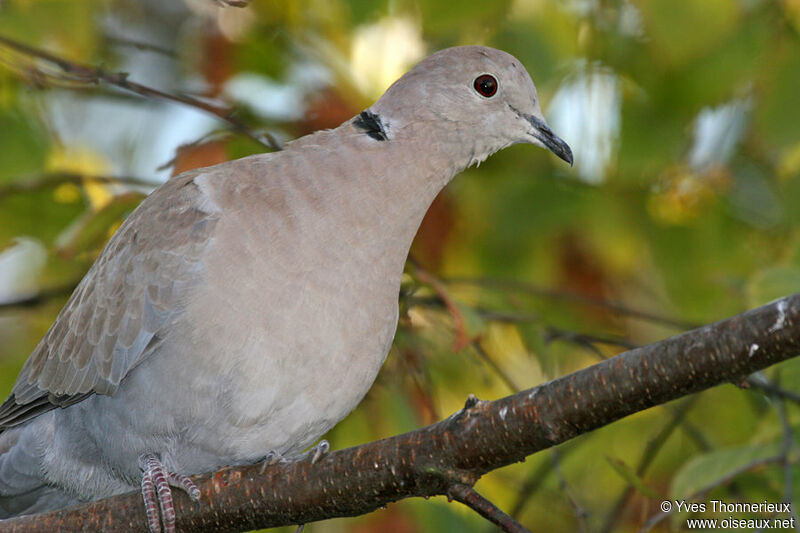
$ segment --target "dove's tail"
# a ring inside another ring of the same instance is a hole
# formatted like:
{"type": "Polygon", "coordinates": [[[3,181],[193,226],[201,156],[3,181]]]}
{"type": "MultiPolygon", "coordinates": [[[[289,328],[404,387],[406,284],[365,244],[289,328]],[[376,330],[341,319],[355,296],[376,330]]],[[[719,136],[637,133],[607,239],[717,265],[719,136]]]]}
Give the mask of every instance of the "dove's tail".
{"type": "Polygon", "coordinates": [[[26,438],[25,425],[4,430],[0,435],[0,520],[16,516],[33,514],[64,507],[79,503],[78,499],[58,488],[47,485],[42,476],[41,460],[37,455],[35,443],[26,438]]]}

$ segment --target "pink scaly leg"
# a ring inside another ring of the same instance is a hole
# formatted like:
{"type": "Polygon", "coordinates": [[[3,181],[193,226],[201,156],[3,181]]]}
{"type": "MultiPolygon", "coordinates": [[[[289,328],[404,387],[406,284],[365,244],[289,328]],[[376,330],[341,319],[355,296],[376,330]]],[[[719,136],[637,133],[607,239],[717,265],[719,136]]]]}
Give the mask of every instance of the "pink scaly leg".
{"type": "Polygon", "coordinates": [[[200,491],[189,477],[184,475],[168,472],[168,479],[169,485],[180,488],[187,493],[192,500],[199,501],[201,495],[200,491]]]}
{"type": "Polygon", "coordinates": [[[156,493],[153,477],[150,472],[145,470],[145,465],[143,464],[145,456],[140,457],[140,465],[143,470],[141,488],[147,519],[149,531],[152,533],[160,533],[161,529],[158,507],[158,499],[156,493]]]}
{"type": "Polygon", "coordinates": [[[193,500],[198,500],[200,496],[200,491],[188,477],[180,474],[168,472],[155,454],[150,453],[142,455],[139,459],[140,467],[143,471],[141,488],[149,527],[151,533],[161,533],[163,524],[163,533],[175,533],[175,522],[176,516],[171,492],[170,485],[176,486],[186,491],[193,500]],[[160,508],[161,520],[159,520],[159,506],[160,508]]]}

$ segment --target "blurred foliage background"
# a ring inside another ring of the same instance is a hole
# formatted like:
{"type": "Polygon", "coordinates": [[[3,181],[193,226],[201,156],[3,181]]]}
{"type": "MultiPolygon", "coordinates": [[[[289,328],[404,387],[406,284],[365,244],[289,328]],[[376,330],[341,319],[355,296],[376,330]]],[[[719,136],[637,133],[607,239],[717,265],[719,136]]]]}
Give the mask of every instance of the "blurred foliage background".
{"type": "MultiPolygon", "coordinates": [[[[569,0],[510,0],[443,2],[431,0],[354,0],[256,1],[244,9],[222,7],[211,0],[0,0],[0,36],[167,92],[191,95],[232,107],[245,125],[285,140],[338,124],[371,104],[394,79],[427,53],[453,45],[486,44],[514,53],[533,74],[550,125],[574,148],[576,164],[571,169],[543,150],[513,146],[458,177],[434,203],[415,242],[401,301],[404,312],[396,343],[375,387],[357,410],[327,437],[337,449],[420,427],[460,409],[469,392],[490,400],[565,374],[627,349],[729,316],[800,289],[800,5],[797,0],[569,0]]],[[[152,186],[180,171],[262,151],[266,148],[196,108],[88,81],[75,70],[0,45],[0,391],[9,392],[18,370],[115,228],[152,186]]],[[[749,389],[728,385],[639,414],[484,477],[476,488],[534,531],[637,531],[655,516],[664,497],[780,502],[797,493],[798,362],[789,362],[752,378],[749,389]]],[[[368,516],[313,524],[311,531],[403,532],[486,531],[490,526],[468,510],[442,499],[401,502],[368,516]]],[[[674,513],[653,526],[654,531],[682,530],[688,513],[674,513]]]]}

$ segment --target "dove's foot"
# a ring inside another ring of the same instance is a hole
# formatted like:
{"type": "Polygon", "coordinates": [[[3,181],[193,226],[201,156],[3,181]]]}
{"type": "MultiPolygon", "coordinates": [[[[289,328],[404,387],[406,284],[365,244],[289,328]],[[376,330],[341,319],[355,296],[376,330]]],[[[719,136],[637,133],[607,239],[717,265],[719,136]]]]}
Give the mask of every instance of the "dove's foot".
{"type": "Polygon", "coordinates": [[[323,439],[318,443],[307,451],[292,456],[286,457],[275,451],[270,451],[265,457],[262,463],[261,474],[268,467],[275,464],[293,462],[308,461],[313,465],[322,457],[327,454],[330,448],[328,441],[323,439]]]}
{"type": "MultiPolygon", "coordinates": [[[[306,452],[300,454],[293,459],[297,461],[309,461],[313,466],[318,460],[329,452],[330,448],[329,442],[323,439],[318,443],[306,452]]],[[[295,532],[296,533],[302,533],[306,524],[299,524],[295,532]]]]}
{"type": "Polygon", "coordinates": [[[170,472],[166,470],[157,455],[149,453],[140,456],[139,463],[143,473],[141,487],[149,529],[151,533],[175,533],[175,512],[170,485],[183,489],[195,502],[200,499],[200,492],[194,483],[186,476],[170,472]]]}
{"type": "Polygon", "coordinates": [[[309,450],[296,456],[293,460],[300,461],[310,461],[311,464],[315,464],[318,460],[328,453],[330,449],[330,445],[328,441],[323,439],[309,450]]]}
{"type": "Polygon", "coordinates": [[[272,450],[265,457],[262,462],[262,465],[260,471],[263,474],[266,468],[279,463],[284,463],[288,461],[283,455],[276,451],[272,450]]]}

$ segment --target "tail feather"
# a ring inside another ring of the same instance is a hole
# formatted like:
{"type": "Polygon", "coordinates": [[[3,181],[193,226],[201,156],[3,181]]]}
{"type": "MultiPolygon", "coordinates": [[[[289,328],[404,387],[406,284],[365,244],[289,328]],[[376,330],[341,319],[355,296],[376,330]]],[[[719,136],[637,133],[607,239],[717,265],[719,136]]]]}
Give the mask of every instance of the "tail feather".
{"type": "Polygon", "coordinates": [[[41,461],[36,452],[36,446],[31,433],[25,431],[26,425],[5,429],[0,435],[0,519],[52,510],[79,503],[77,498],[60,489],[46,484],[41,471],[41,461]]]}
{"type": "Polygon", "coordinates": [[[18,516],[35,514],[75,505],[82,502],[78,499],[55,487],[42,485],[37,488],[26,493],[9,496],[0,495],[0,520],[18,516]]]}

